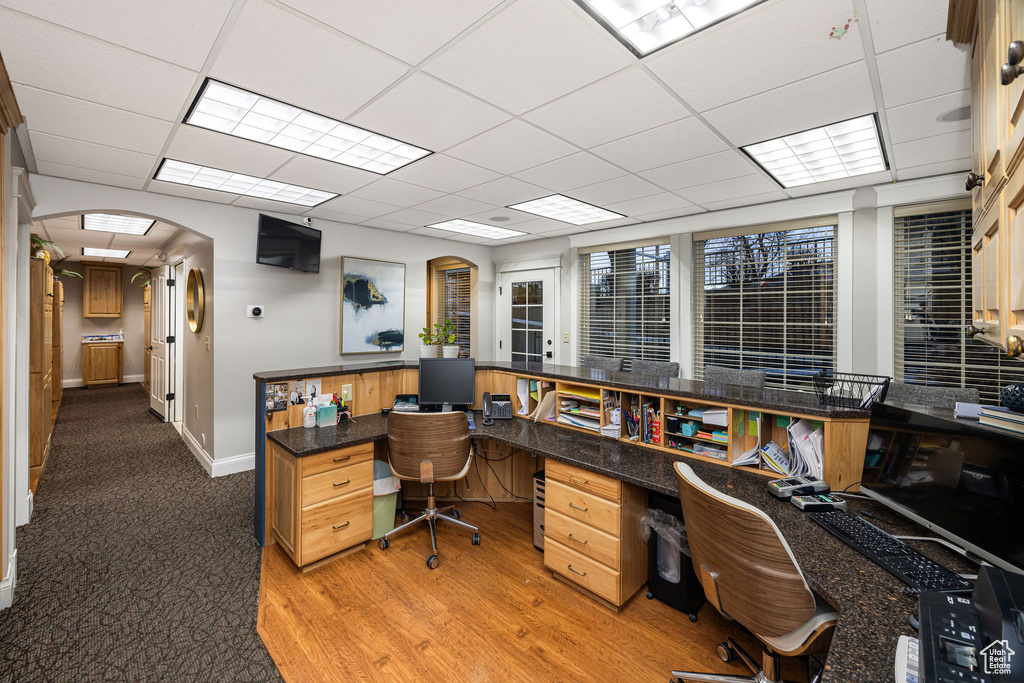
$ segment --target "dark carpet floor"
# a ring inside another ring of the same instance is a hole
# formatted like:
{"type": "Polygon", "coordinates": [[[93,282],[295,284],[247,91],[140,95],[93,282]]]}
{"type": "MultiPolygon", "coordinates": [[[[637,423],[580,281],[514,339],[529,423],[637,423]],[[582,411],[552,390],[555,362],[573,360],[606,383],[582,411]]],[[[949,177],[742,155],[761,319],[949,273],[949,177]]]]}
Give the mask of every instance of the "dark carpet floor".
{"type": "Polygon", "coordinates": [[[140,384],[112,388],[65,391],[46,468],[37,489],[32,521],[17,530],[17,583],[12,607],[0,612],[0,681],[277,681],[282,680],[256,631],[261,552],[252,535],[254,474],[250,472],[210,479],[170,424],[161,424],[148,413],[148,402],[140,384]]]}

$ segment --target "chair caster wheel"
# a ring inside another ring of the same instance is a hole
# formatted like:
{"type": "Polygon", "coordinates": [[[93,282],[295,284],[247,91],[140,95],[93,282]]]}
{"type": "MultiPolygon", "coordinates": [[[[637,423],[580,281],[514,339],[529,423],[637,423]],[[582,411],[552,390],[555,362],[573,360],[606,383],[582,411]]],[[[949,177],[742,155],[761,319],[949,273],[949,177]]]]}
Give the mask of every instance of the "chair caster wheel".
{"type": "Polygon", "coordinates": [[[410,517],[408,513],[402,512],[401,515],[401,522],[404,523],[408,522],[410,519],[410,517]]]}
{"type": "Polygon", "coordinates": [[[691,622],[696,623],[698,620],[698,615],[695,613],[691,614],[689,614],[689,618],[691,622]]]}
{"type": "Polygon", "coordinates": [[[389,539],[385,538],[381,538],[378,543],[380,550],[387,550],[390,545],[389,539]]]}
{"type": "Polygon", "coordinates": [[[459,520],[461,519],[461,513],[456,509],[452,509],[451,514],[451,515],[454,519],[459,520]]]}
{"type": "Polygon", "coordinates": [[[717,651],[718,655],[723,662],[730,662],[734,660],[736,655],[730,644],[727,642],[717,644],[717,651]]]}
{"type": "Polygon", "coordinates": [[[472,537],[472,544],[476,546],[479,546],[481,542],[481,538],[479,533],[474,533],[472,537]]]}
{"type": "Polygon", "coordinates": [[[655,599],[653,593],[649,590],[647,590],[646,593],[646,598],[649,600],[655,599]]]}
{"type": "Polygon", "coordinates": [[[426,562],[427,566],[432,570],[437,568],[439,564],[439,559],[436,555],[432,554],[426,558],[426,562]]]}

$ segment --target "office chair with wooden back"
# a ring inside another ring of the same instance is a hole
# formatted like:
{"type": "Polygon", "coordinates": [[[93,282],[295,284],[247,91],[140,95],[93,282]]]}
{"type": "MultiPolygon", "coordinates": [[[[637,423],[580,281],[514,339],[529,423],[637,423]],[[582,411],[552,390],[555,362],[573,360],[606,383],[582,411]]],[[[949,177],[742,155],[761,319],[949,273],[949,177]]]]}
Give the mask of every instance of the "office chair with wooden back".
{"type": "Polygon", "coordinates": [[[436,524],[439,519],[473,530],[472,544],[480,545],[480,535],[476,527],[461,521],[459,512],[452,506],[437,510],[434,489],[434,482],[459,480],[466,476],[473,455],[467,417],[464,412],[420,413],[390,412],[388,418],[389,465],[393,474],[400,479],[428,484],[427,507],[418,516],[387,533],[379,541],[380,549],[388,549],[391,536],[424,520],[429,524],[433,553],[425,560],[429,568],[434,569],[438,566],[436,524]],[[448,510],[452,511],[451,516],[440,513],[448,510]]]}
{"type": "Polygon", "coordinates": [[[703,586],[708,600],[725,617],[736,621],[763,642],[761,666],[731,638],[718,646],[719,656],[728,662],[738,654],[753,673],[753,677],[673,671],[673,675],[683,681],[696,681],[776,683],[781,680],[780,655],[797,656],[827,652],[838,614],[809,588],[789,546],[776,525],[763,511],[710,487],[685,464],[678,461],[675,465],[682,508],[694,568],[703,586]]]}

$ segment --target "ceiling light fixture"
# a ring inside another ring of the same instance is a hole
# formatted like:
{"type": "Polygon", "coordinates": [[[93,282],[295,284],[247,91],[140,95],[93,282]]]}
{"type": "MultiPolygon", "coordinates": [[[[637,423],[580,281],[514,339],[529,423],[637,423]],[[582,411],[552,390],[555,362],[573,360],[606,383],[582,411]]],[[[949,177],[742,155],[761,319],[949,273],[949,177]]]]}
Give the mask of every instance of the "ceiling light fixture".
{"type": "Polygon", "coordinates": [[[523,232],[474,222],[460,219],[455,219],[425,226],[425,227],[438,229],[490,239],[498,240],[528,234],[523,232]]]}
{"type": "Polygon", "coordinates": [[[88,257],[111,258],[126,258],[132,252],[129,250],[107,249],[102,248],[82,247],[82,255],[88,257]]]}
{"type": "Polygon", "coordinates": [[[870,114],[852,119],[747,146],[741,148],[784,187],[788,188],[814,183],[851,177],[888,170],[876,116],[870,114]]]}
{"type": "Polygon", "coordinates": [[[189,186],[221,191],[229,193],[310,207],[313,207],[340,195],[309,188],[202,166],[165,158],[158,169],[153,179],[189,186]]]}
{"type": "Polygon", "coordinates": [[[597,222],[626,217],[622,214],[617,213],[559,194],[556,194],[508,206],[509,208],[575,225],[584,225],[597,222]]]}
{"type": "Polygon", "coordinates": [[[725,20],[766,0],[643,0],[574,0],[598,21],[637,56],[642,57],[725,20]]]}
{"type": "Polygon", "coordinates": [[[187,114],[184,123],[380,174],[386,174],[432,153],[428,150],[368,131],[310,111],[207,78],[187,114]]]}
{"type": "Polygon", "coordinates": [[[113,214],[100,214],[83,214],[81,221],[81,228],[86,230],[143,236],[152,228],[156,221],[152,219],[113,214]]]}

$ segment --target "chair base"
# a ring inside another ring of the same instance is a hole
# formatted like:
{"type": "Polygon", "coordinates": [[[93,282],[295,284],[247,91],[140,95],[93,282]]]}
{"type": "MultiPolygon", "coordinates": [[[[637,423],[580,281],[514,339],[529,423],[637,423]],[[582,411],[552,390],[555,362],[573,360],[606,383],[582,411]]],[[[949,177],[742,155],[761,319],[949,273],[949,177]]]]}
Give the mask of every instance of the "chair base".
{"type": "Polygon", "coordinates": [[[719,646],[720,656],[725,661],[730,661],[732,656],[727,659],[721,652],[724,648],[730,655],[738,655],[752,672],[754,676],[739,676],[728,674],[719,674],[673,671],[672,683],[696,683],[703,682],[726,683],[786,683],[781,676],[781,659],[779,655],[766,647],[762,649],[762,664],[758,665],[748,653],[731,638],[719,646]]]}
{"type": "Polygon", "coordinates": [[[406,511],[405,514],[418,514],[415,518],[395,528],[382,536],[379,542],[381,548],[386,549],[390,544],[390,537],[412,526],[424,521],[429,525],[433,554],[427,557],[427,564],[432,570],[438,566],[437,554],[438,550],[436,529],[438,520],[440,520],[463,527],[473,532],[473,545],[480,545],[480,537],[477,527],[462,521],[459,514],[454,505],[438,509],[436,505],[432,482],[429,485],[427,509],[406,511]],[[442,513],[451,509],[455,516],[446,515],[442,513]]]}

